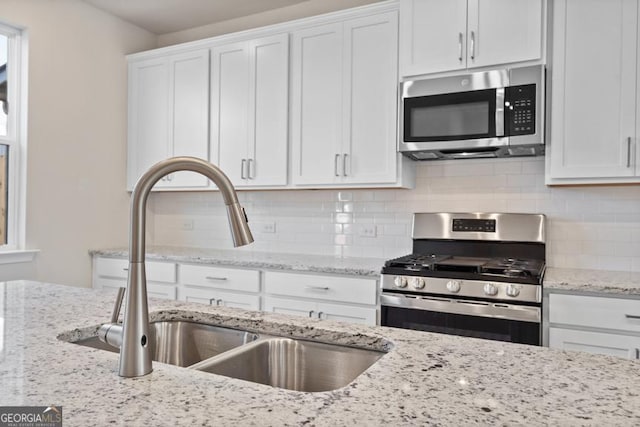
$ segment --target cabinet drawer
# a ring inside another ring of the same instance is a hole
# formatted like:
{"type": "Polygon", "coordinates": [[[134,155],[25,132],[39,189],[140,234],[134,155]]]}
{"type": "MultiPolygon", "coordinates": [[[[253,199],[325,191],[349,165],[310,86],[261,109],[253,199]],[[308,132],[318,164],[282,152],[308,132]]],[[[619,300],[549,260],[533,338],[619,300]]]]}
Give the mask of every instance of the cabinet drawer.
{"type": "Polygon", "coordinates": [[[114,279],[101,277],[97,277],[94,282],[93,287],[96,289],[117,289],[121,287],[126,289],[127,283],[126,279],[114,279]]]}
{"type": "Polygon", "coordinates": [[[573,325],[629,331],[640,332],[640,300],[595,297],[558,294],[550,294],[549,319],[550,323],[573,325]]]}
{"type": "Polygon", "coordinates": [[[338,277],[274,272],[265,272],[265,293],[308,298],[362,304],[373,305],[377,304],[377,283],[376,279],[338,277]]]}
{"type": "Polygon", "coordinates": [[[260,310],[260,296],[256,295],[245,294],[222,291],[215,289],[194,288],[184,287],[179,290],[179,299],[183,301],[228,307],[240,308],[250,310],[260,310]]]}
{"type": "Polygon", "coordinates": [[[553,327],[549,329],[549,347],[566,350],[581,351],[596,354],[603,354],[626,358],[635,360],[640,358],[640,337],[587,331],[582,331],[553,327]]]}
{"type": "Polygon", "coordinates": [[[126,279],[127,275],[128,261],[124,259],[100,258],[96,258],[95,264],[96,274],[99,276],[105,277],[122,278],[126,279]]]}
{"type": "MultiPolygon", "coordinates": [[[[149,261],[145,261],[145,269],[147,281],[170,283],[176,283],[177,279],[176,264],[172,263],[149,261]]],[[[128,268],[129,262],[125,259],[103,258],[97,258],[95,265],[97,276],[128,279],[128,268]]]]}
{"type": "Polygon", "coordinates": [[[260,292],[259,271],[249,270],[233,269],[207,266],[185,265],[181,265],[181,283],[186,286],[193,287],[227,289],[235,291],[256,292],[260,292]]]}
{"type": "Polygon", "coordinates": [[[149,298],[158,298],[172,300],[176,300],[176,287],[171,285],[160,284],[154,283],[147,283],[147,293],[149,298]]]}

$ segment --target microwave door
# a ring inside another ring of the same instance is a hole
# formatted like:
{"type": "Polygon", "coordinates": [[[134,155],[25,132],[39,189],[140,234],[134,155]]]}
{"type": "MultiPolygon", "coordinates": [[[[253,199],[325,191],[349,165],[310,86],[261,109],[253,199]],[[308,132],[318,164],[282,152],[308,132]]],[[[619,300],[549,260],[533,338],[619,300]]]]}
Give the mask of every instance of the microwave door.
{"type": "Polygon", "coordinates": [[[404,113],[404,142],[414,142],[451,141],[473,139],[492,138],[504,135],[504,88],[454,93],[405,98],[403,107],[404,113]]]}

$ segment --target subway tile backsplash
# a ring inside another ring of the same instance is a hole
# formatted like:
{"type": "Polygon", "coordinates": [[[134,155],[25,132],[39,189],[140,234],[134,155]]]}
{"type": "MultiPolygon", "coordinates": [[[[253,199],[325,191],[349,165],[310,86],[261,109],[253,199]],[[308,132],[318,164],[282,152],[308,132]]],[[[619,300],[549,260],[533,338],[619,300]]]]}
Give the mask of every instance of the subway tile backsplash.
{"type": "MultiPolygon", "coordinates": [[[[247,212],[256,243],[238,250],[334,255],[340,257],[371,257],[385,259],[405,255],[411,251],[411,220],[413,212],[436,212],[440,211],[542,213],[547,215],[547,261],[550,266],[631,271],[640,271],[640,186],[548,187],[544,185],[544,158],[523,158],[518,159],[468,160],[417,163],[417,187],[412,190],[401,189],[241,191],[239,197],[247,212]]],[[[232,246],[224,207],[219,194],[210,192],[186,192],[182,193],[154,193],[150,200],[150,242],[159,245],[228,248],[232,246]]]]}

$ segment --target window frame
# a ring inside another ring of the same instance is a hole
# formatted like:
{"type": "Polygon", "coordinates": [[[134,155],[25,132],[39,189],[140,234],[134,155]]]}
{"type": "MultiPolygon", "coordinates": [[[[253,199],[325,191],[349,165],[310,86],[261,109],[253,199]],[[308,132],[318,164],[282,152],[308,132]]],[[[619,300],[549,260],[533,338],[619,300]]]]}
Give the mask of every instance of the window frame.
{"type": "Polygon", "coordinates": [[[6,37],[8,42],[7,61],[7,88],[9,109],[7,120],[7,135],[0,135],[0,143],[8,146],[9,155],[7,179],[8,183],[7,210],[7,244],[0,244],[0,257],[4,253],[14,253],[25,249],[26,195],[26,156],[27,118],[27,39],[25,30],[15,26],[0,22],[0,34],[6,37]]]}

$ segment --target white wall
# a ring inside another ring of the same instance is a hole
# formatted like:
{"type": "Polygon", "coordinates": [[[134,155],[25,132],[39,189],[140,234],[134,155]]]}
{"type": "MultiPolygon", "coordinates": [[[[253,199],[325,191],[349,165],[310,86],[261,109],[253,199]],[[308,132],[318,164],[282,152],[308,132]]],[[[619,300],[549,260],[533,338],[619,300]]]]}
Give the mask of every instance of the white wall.
{"type": "Polygon", "coordinates": [[[364,5],[378,2],[382,0],[308,0],[297,4],[248,16],[198,27],[182,31],[160,35],[158,39],[158,46],[167,46],[206,38],[215,36],[283,22],[364,5]]]}
{"type": "MultiPolygon", "coordinates": [[[[416,212],[511,212],[544,213],[548,217],[547,254],[549,266],[640,271],[640,186],[548,187],[544,186],[544,158],[524,158],[518,159],[469,160],[418,163],[416,190],[320,190],[240,192],[240,199],[246,209],[255,238],[254,244],[238,250],[279,252],[374,257],[386,259],[411,253],[411,213],[416,212]],[[262,223],[276,223],[276,233],[262,233],[262,223]],[[362,237],[361,228],[376,227],[376,237],[362,237]]],[[[175,246],[191,246],[213,248],[231,248],[227,221],[219,195],[215,193],[163,194],[153,194],[151,206],[154,218],[153,244],[175,246]],[[193,230],[184,229],[192,220],[193,230]]]]}
{"type": "Polygon", "coordinates": [[[29,40],[29,83],[27,213],[26,233],[27,247],[42,250],[37,256],[37,269],[31,274],[38,280],[90,287],[91,267],[88,249],[125,245],[128,228],[128,194],[125,190],[126,164],[126,54],[154,48],[157,42],[156,36],[77,0],[0,0],[0,20],[27,28],[29,40]]]}

